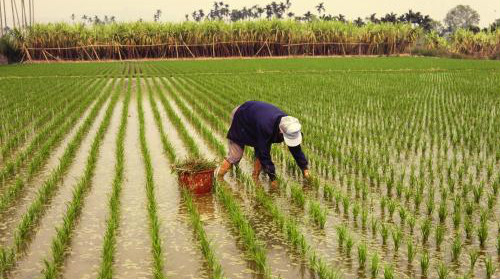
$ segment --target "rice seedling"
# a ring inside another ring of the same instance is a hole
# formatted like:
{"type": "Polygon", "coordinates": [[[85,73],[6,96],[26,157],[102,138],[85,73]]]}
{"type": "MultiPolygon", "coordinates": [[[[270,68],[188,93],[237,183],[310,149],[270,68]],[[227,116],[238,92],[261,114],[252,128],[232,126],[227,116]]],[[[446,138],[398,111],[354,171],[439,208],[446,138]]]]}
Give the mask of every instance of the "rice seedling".
{"type": "Polygon", "coordinates": [[[373,216],[370,220],[372,234],[375,235],[378,230],[379,224],[378,219],[375,219],[373,216]]]}
{"type": "Polygon", "coordinates": [[[407,251],[408,263],[411,264],[412,264],[415,257],[416,253],[417,252],[415,247],[413,241],[409,240],[407,243],[407,251]]]}
{"type": "Polygon", "coordinates": [[[384,268],[384,279],[394,279],[394,269],[392,265],[386,265],[384,268]]]}
{"type": "Polygon", "coordinates": [[[465,232],[466,234],[466,238],[470,240],[471,238],[472,240],[472,234],[474,230],[474,226],[469,216],[465,219],[464,226],[465,232]]]}
{"type": "Polygon", "coordinates": [[[351,236],[348,234],[346,238],[345,245],[346,253],[349,257],[351,255],[352,247],[354,246],[354,242],[351,236]]]}
{"type": "Polygon", "coordinates": [[[478,238],[480,243],[480,247],[484,247],[485,244],[488,237],[488,227],[486,222],[481,222],[479,227],[477,229],[478,238]]]}
{"type": "MultiPolygon", "coordinates": [[[[290,186],[291,195],[292,201],[299,207],[304,209],[305,201],[306,200],[301,186],[295,183],[292,183],[290,186]]],[[[315,213],[310,213],[313,214],[315,213]]]]}
{"type": "Polygon", "coordinates": [[[435,230],[435,238],[436,248],[439,249],[444,239],[444,234],[445,236],[446,229],[444,225],[441,224],[437,226],[435,230]]]}
{"type": "Polygon", "coordinates": [[[475,267],[477,261],[479,257],[479,251],[475,249],[473,249],[469,251],[470,266],[470,270],[473,271],[475,267]]]}
{"type": "Polygon", "coordinates": [[[338,241],[339,247],[343,247],[345,241],[347,237],[348,231],[346,226],[344,225],[338,225],[336,228],[337,235],[338,237],[338,241]]]}
{"type": "Polygon", "coordinates": [[[429,266],[430,261],[429,258],[429,254],[426,252],[424,252],[421,257],[420,260],[421,273],[423,277],[427,277],[429,266]]]}
{"type": "Polygon", "coordinates": [[[309,212],[315,224],[319,226],[322,229],[324,229],[326,221],[326,217],[327,213],[326,209],[321,208],[321,206],[319,202],[312,200],[309,203],[309,212]]]}
{"type": "Polygon", "coordinates": [[[372,278],[376,278],[379,272],[380,259],[377,253],[376,253],[372,256],[371,260],[371,264],[370,271],[372,278]]]}
{"type": "Polygon", "coordinates": [[[495,273],[497,268],[495,263],[493,261],[491,257],[492,256],[489,256],[485,258],[484,261],[486,272],[486,277],[487,279],[491,279],[492,278],[494,273],[495,273]]]}
{"type": "Polygon", "coordinates": [[[366,268],[365,267],[367,256],[367,246],[364,242],[359,245],[358,246],[358,259],[359,267],[362,269],[366,268]]]}
{"type": "Polygon", "coordinates": [[[452,257],[453,261],[458,262],[462,249],[462,241],[460,237],[461,236],[456,236],[452,244],[452,257]]]}
{"type": "Polygon", "coordinates": [[[353,220],[356,224],[357,222],[357,218],[361,209],[359,204],[357,203],[356,202],[352,208],[352,212],[353,220]]]}
{"type": "Polygon", "coordinates": [[[392,233],[392,237],[394,245],[394,249],[396,252],[398,251],[403,237],[403,233],[400,228],[393,228],[392,233]]]}
{"type": "Polygon", "coordinates": [[[380,227],[380,231],[383,242],[383,245],[385,245],[387,244],[387,240],[389,235],[389,227],[384,223],[382,223],[380,227]]]}
{"type": "Polygon", "coordinates": [[[430,237],[432,223],[431,219],[427,218],[422,222],[421,227],[422,240],[423,244],[426,244],[428,241],[429,235],[430,237]]]}
{"type": "Polygon", "coordinates": [[[483,185],[478,185],[474,187],[472,187],[473,190],[474,200],[477,205],[480,201],[483,194],[483,189],[484,191],[483,185]]]}
{"type": "Polygon", "coordinates": [[[365,228],[366,228],[368,220],[368,211],[364,208],[363,207],[361,214],[361,219],[362,227],[365,228]]]}
{"type": "Polygon", "coordinates": [[[458,229],[460,226],[462,218],[461,209],[455,209],[453,215],[453,224],[455,229],[458,229]]]}
{"type": "Polygon", "coordinates": [[[438,214],[440,222],[441,223],[445,223],[446,219],[448,215],[448,205],[447,205],[445,200],[443,200],[443,202],[441,202],[438,210],[438,214]]]}
{"type": "Polygon", "coordinates": [[[440,262],[438,266],[437,265],[437,270],[438,278],[440,279],[444,279],[448,278],[449,272],[447,265],[443,262],[440,262]]]}
{"type": "Polygon", "coordinates": [[[410,228],[411,235],[412,234],[414,233],[414,229],[416,224],[416,220],[414,216],[412,215],[411,215],[407,218],[407,222],[410,228]]]}

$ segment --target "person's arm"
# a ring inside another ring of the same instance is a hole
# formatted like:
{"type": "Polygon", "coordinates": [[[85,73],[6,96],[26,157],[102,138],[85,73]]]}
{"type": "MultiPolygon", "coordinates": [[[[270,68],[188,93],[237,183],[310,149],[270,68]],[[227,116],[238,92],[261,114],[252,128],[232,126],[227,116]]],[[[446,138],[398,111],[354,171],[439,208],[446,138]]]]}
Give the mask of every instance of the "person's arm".
{"type": "Polygon", "coordinates": [[[308,170],[308,162],[306,157],[302,150],[300,145],[293,147],[288,147],[297,164],[303,172],[306,170],[308,170]]]}
{"type": "Polygon", "coordinates": [[[264,140],[260,140],[255,148],[256,156],[260,161],[264,172],[268,175],[270,180],[272,181],[276,180],[276,176],[274,163],[272,161],[270,152],[271,148],[271,144],[267,142],[264,140]]]}

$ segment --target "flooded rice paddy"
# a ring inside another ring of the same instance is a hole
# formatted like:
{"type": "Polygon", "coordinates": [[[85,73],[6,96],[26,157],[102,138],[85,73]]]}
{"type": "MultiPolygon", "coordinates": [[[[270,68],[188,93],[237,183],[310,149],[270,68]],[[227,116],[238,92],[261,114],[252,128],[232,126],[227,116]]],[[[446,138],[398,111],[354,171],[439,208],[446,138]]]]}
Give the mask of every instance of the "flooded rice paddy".
{"type": "MultiPolygon", "coordinates": [[[[268,77],[253,74],[225,75],[177,75],[167,65],[151,71],[152,64],[128,62],[122,65],[140,70],[137,77],[120,75],[73,84],[72,77],[64,77],[67,90],[97,91],[92,100],[80,106],[81,112],[67,128],[60,126],[61,136],[46,148],[43,139],[12,175],[8,173],[0,188],[0,205],[9,204],[0,213],[0,278],[233,278],[237,279],[260,278],[497,278],[500,259],[500,241],[498,193],[500,186],[500,147],[491,133],[500,127],[492,118],[499,120],[498,99],[486,104],[472,95],[457,95],[455,86],[447,84],[453,78],[464,78],[458,73],[433,72],[426,74],[394,73],[403,82],[430,79],[440,83],[443,93],[422,85],[425,98],[387,89],[389,93],[375,90],[380,83],[375,73],[362,73],[364,80],[377,93],[372,96],[344,95],[336,85],[347,78],[353,88],[362,88],[358,77],[333,77],[319,73],[300,73],[292,81],[285,74],[277,73],[268,77]],[[221,184],[243,216],[235,217],[227,200],[217,192],[199,196],[191,195],[196,212],[190,211],[177,177],[170,169],[174,162],[164,147],[170,144],[177,161],[194,155],[190,143],[200,151],[196,156],[220,162],[223,156],[217,146],[227,146],[225,134],[232,108],[244,101],[255,99],[271,101],[300,118],[304,128],[304,148],[316,180],[305,181],[284,145],[276,145],[272,153],[281,180],[279,187],[273,189],[264,173],[256,183],[249,182],[253,166],[253,149],[238,163],[239,172],[228,173],[221,184]],[[70,207],[89,165],[95,166],[78,210],[70,207]],[[478,107],[468,106],[458,119],[439,104],[444,102],[453,107],[473,101],[479,102],[483,112],[478,107]],[[288,102],[284,97],[294,94],[291,85],[304,93],[312,81],[317,82],[315,99],[296,94],[296,102],[288,102]],[[41,167],[29,174],[28,166],[40,151],[46,153],[41,167]],[[200,228],[195,229],[193,219],[197,213],[209,245],[201,243],[200,228]],[[401,94],[404,111],[395,104],[389,94],[401,94]],[[108,108],[113,108],[107,129],[100,133],[108,108]],[[110,201],[117,184],[120,190],[116,209],[110,201]],[[122,160],[118,147],[125,122],[122,160]],[[459,127],[458,123],[470,126],[477,136],[459,127]],[[263,251],[263,263],[254,257],[257,250],[263,251]],[[221,274],[213,273],[214,262],[220,265],[221,274]],[[247,223],[253,241],[242,231],[247,223]],[[116,180],[119,166],[123,167],[121,180],[116,180]],[[16,188],[16,180],[25,182],[21,188],[16,188]],[[144,154],[142,136],[150,158],[144,154]],[[110,220],[115,213],[118,217],[114,225],[110,220]],[[400,137],[394,130],[396,126],[402,130],[400,137]],[[92,153],[96,141],[99,153],[92,153]],[[393,111],[400,116],[388,115],[386,111],[393,111]]],[[[36,136],[35,131],[0,164],[0,169],[19,156],[36,136]]],[[[487,96],[500,78],[490,72],[479,90],[487,96]]],[[[470,89],[465,81],[461,86],[470,89]]]]}

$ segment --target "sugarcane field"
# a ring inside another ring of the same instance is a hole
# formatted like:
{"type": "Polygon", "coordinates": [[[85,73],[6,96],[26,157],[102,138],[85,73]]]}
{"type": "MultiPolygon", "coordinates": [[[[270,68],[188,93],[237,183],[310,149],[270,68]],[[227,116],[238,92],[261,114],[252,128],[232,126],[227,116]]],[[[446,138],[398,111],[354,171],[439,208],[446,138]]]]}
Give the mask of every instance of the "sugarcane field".
{"type": "Polygon", "coordinates": [[[315,4],[300,0],[292,2],[199,1],[180,4],[175,12],[158,0],[144,0],[144,7],[128,0],[92,1],[63,8],[68,14],[55,13],[57,2],[0,1],[0,226],[0,279],[64,278],[101,279],[164,279],[168,278],[231,279],[411,279],[500,278],[500,18],[491,23],[488,12],[497,2],[486,0],[429,5],[410,0],[380,0],[391,8],[377,16],[375,4],[330,2],[315,4]]]}

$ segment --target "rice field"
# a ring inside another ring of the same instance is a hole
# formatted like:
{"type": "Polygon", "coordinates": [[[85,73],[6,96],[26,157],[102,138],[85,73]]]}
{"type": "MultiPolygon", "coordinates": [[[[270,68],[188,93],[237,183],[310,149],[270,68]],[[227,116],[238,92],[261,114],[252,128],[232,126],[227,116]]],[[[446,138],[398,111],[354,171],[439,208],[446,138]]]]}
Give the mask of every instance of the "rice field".
{"type": "Polygon", "coordinates": [[[500,63],[496,61],[474,61],[408,57],[394,58],[335,58],[165,61],[20,65],[0,67],[0,278],[362,278],[498,278],[500,274],[500,63]],[[170,166],[182,158],[192,156],[221,161],[227,150],[225,135],[229,126],[231,110],[248,99],[271,102],[301,120],[304,136],[303,149],[309,160],[313,180],[305,181],[285,145],[273,145],[272,155],[279,174],[279,186],[273,189],[263,174],[257,183],[251,179],[253,150],[247,147],[243,161],[209,195],[195,196],[181,189],[170,166]]]}

